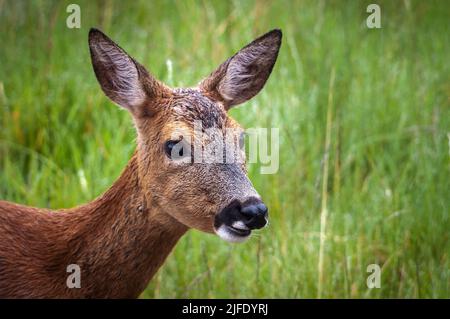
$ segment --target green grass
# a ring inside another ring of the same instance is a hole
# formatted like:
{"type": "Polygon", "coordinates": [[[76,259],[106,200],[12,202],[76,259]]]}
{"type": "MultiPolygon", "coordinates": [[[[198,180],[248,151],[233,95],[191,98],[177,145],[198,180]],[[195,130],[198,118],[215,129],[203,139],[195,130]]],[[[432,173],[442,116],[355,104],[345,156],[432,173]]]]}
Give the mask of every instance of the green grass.
{"type": "Polygon", "coordinates": [[[270,208],[271,224],[245,244],[233,245],[207,234],[192,230],[183,238],[143,295],[150,298],[179,297],[212,297],[361,298],[450,297],[449,229],[450,187],[450,80],[449,1],[379,1],[382,13],[382,29],[367,29],[365,25],[367,1],[98,1],[75,1],[81,6],[82,29],[68,29],[65,24],[67,5],[73,1],[0,1],[0,198],[34,206],[57,208],[68,207],[91,200],[107,189],[119,175],[135,148],[135,134],[129,115],[108,101],[97,84],[90,63],[86,35],[91,26],[100,27],[160,79],[173,86],[193,86],[228,56],[255,37],[275,27],[280,27],[284,33],[282,49],[271,79],[258,97],[230,113],[246,127],[280,127],[280,169],[276,175],[260,175],[258,165],[249,166],[252,181],[270,208]],[[382,267],[381,289],[367,289],[367,266],[374,262],[382,267]],[[321,213],[328,211],[325,228],[321,230],[321,213]],[[169,74],[166,62],[173,62],[173,74],[169,74]],[[329,138],[328,154],[325,145],[328,126],[329,138]],[[323,254],[322,267],[318,267],[320,250],[323,254]]]}

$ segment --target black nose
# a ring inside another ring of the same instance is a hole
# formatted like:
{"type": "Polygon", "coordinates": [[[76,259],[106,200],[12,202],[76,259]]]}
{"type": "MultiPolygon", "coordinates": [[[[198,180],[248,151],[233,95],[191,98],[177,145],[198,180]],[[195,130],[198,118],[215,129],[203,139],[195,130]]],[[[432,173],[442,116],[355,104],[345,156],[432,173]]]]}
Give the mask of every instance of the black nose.
{"type": "Polygon", "coordinates": [[[264,203],[260,202],[258,203],[246,204],[241,207],[240,212],[244,217],[244,221],[245,225],[251,229],[259,229],[263,227],[267,224],[268,209],[264,203]]]}

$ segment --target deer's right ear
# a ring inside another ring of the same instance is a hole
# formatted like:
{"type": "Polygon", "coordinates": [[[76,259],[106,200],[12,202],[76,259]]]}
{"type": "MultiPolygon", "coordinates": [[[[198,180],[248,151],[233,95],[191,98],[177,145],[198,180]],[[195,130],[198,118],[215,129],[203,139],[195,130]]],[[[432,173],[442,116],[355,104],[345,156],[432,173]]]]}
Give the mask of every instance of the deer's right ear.
{"type": "Polygon", "coordinates": [[[150,75],[143,66],[138,63],[121,48],[103,33],[96,29],[91,29],[89,33],[89,46],[91,55],[92,65],[98,81],[103,91],[112,101],[121,106],[128,109],[134,113],[139,111],[139,109],[145,105],[146,100],[159,96],[166,96],[170,90],[150,75]]]}

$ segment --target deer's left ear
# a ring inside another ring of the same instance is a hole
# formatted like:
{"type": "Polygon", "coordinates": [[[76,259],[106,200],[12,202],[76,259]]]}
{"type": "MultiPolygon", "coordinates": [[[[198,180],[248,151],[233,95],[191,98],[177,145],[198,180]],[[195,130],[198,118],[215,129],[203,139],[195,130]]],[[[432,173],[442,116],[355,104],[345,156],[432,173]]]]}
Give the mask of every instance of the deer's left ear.
{"type": "Polygon", "coordinates": [[[264,86],[271,72],[276,61],[281,43],[282,34],[281,30],[275,29],[261,36],[243,48],[233,56],[226,61],[205,79],[199,85],[200,90],[224,102],[227,109],[244,102],[255,96],[264,86]]]}

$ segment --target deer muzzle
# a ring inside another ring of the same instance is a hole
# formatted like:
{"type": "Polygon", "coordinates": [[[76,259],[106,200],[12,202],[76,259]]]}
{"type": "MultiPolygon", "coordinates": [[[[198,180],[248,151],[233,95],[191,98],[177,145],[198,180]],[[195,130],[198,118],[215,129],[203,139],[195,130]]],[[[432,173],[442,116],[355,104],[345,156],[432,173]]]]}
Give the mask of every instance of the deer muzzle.
{"type": "Polygon", "coordinates": [[[235,200],[230,203],[215,216],[214,227],[216,233],[223,239],[230,242],[242,242],[249,238],[253,230],[262,228],[266,226],[268,222],[268,207],[258,198],[252,197],[243,202],[235,200]]]}

